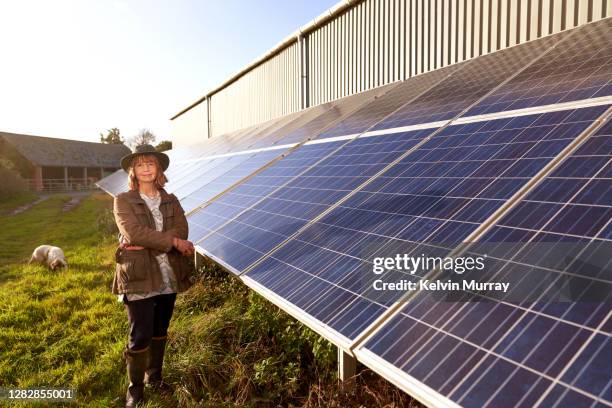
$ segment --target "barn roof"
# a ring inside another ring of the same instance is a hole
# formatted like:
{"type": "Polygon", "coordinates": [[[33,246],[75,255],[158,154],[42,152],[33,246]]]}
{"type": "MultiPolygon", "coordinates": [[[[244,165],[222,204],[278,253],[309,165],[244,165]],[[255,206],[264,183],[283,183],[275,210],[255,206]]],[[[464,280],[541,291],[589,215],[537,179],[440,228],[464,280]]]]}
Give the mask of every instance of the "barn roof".
{"type": "Polygon", "coordinates": [[[107,144],[65,139],[0,132],[0,138],[2,138],[28,160],[36,165],[47,166],[90,167],[118,167],[121,157],[132,152],[124,144],[107,144]]]}

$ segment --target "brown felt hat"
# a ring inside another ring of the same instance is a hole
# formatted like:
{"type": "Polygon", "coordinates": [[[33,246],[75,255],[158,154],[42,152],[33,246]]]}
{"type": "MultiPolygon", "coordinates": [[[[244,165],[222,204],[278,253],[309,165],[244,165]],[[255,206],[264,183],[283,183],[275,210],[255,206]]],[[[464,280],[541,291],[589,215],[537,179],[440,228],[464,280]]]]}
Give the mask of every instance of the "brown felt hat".
{"type": "Polygon", "coordinates": [[[126,155],[121,158],[121,166],[127,173],[133,158],[138,155],[150,154],[155,155],[158,159],[161,166],[164,172],[168,168],[169,164],[169,158],[166,154],[161,152],[157,152],[153,146],[149,144],[143,144],[136,147],[133,153],[126,155]]]}

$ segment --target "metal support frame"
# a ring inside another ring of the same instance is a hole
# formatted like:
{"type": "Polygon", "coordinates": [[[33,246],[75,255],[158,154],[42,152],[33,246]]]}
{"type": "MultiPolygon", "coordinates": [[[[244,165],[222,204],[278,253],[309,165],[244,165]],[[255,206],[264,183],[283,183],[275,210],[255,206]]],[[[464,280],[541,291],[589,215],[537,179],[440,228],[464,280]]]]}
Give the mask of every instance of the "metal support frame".
{"type": "Polygon", "coordinates": [[[206,262],[206,258],[201,254],[196,251],[194,253],[194,262],[196,270],[198,270],[204,266],[206,262]]]}
{"type": "Polygon", "coordinates": [[[357,360],[353,355],[346,352],[342,348],[338,347],[337,349],[338,363],[338,379],[340,383],[341,381],[343,387],[353,387],[355,384],[355,377],[357,365],[357,360]]]}
{"type": "Polygon", "coordinates": [[[308,36],[300,31],[297,35],[296,39],[298,46],[298,64],[299,70],[298,74],[299,82],[299,92],[300,110],[304,110],[310,106],[309,95],[309,73],[308,56],[309,52],[308,47],[308,36]]]}

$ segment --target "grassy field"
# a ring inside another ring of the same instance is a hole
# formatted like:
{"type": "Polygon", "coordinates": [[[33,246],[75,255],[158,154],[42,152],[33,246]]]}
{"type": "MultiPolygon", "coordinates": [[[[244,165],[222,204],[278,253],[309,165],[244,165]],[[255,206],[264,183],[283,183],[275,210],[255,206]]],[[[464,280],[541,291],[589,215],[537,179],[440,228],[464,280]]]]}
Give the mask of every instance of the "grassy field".
{"type": "Polygon", "coordinates": [[[18,207],[21,205],[34,201],[38,196],[33,192],[22,192],[9,199],[5,200],[0,200],[0,216],[5,214],[8,211],[18,207]]]}
{"type": "MultiPolygon", "coordinates": [[[[106,194],[94,193],[70,211],[63,214],[61,207],[71,197],[56,195],[15,216],[0,215],[0,387],[68,387],[76,390],[78,407],[122,407],[127,380],[121,354],[127,339],[127,319],[123,306],[109,291],[114,269],[115,237],[112,230],[112,200],[106,194]],[[40,265],[27,265],[32,249],[41,244],[62,246],[69,263],[69,269],[53,272],[40,265]]],[[[242,407],[277,406],[337,407],[382,406],[418,406],[404,394],[367,370],[360,370],[355,390],[340,391],[335,378],[335,348],[268,302],[251,292],[239,281],[212,264],[198,271],[198,282],[187,292],[179,296],[169,332],[169,342],[164,370],[166,378],[174,390],[169,394],[159,395],[147,390],[147,407],[238,406],[242,407]]],[[[0,208],[7,210],[28,200],[23,197],[11,203],[0,203],[0,208]]],[[[47,406],[51,404],[33,403],[29,406],[47,406]]]]}

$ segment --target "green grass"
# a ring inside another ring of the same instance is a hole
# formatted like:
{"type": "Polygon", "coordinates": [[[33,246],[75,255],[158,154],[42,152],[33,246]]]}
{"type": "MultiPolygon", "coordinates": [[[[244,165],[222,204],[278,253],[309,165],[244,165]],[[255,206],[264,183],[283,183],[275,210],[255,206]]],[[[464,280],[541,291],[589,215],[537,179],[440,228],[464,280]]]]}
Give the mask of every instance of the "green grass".
{"type": "Polygon", "coordinates": [[[41,386],[70,387],[77,389],[80,402],[95,406],[111,406],[122,386],[117,374],[122,372],[120,356],[122,342],[127,326],[121,305],[110,294],[107,288],[112,278],[112,239],[96,230],[97,219],[112,203],[107,196],[99,194],[86,199],[68,213],[61,213],[62,204],[69,200],[69,196],[53,196],[17,216],[0,216],[0,328],[0,386],[33,387],[41,386]],[[69,263],[68,270],[52,272],[42,265],[28,265],[27,262],[34,248],[40,244],[59,245],[64,251],[69,263]]]}
{"type": "Polygon", "coordinates": [[[0,200],[0,215],[5,215],[7,211],[11,210],[27,203],[35,201],[38,197],[37,193],[26,191],[28,192],[21,192],[6,200],[0,200]]]}
{"type": "MultiPolygon", "coordinates": [[[[113,224],[110,211],[112,200],[104,194],[92,194],[70,212],[62,213],[61,208],[69,196],[54,196],[15,217],[0,216],[0,387],[68,387],[76,390],[78,407],[122,407],[127,380],[121,354],[127,339],[127,319],[123,306],[109,290],[114,268],[115,236],[109,227],[113,224]],[[62,246],[69,263],[69,269],[53,272],[40,265],[26,264],[33,249],[41,243],[62,246]]],[[[228,407],[306,406],[310,407],[407,406],[410,398],[366,369],[357,378],[358,388],[352,392],[339,391],[335,378],[335,347],[248,289],[238,280],[211,264],[198,271],[198,282],[186,293],[179,295],[169,332],[169,341],[164,368],[165,378],[174,390],[170,395],[162,395],[146,390],[147,407],[223,406],[228,407]]],[[[32,403],[27,406],[46,406],[50,404],[32,403]]]]}

